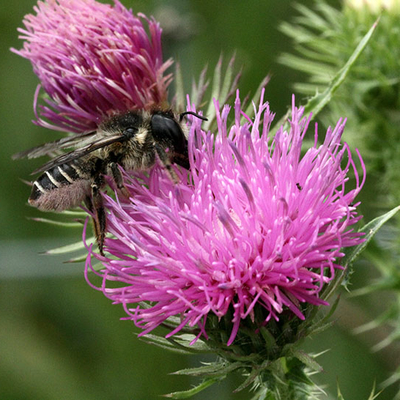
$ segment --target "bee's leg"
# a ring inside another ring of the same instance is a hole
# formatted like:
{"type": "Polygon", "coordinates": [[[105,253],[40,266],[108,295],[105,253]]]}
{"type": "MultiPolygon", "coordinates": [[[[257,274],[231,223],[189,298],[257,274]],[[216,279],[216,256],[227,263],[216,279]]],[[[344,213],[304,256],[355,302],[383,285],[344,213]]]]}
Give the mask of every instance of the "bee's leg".
{"type": "Polygon", "coordinates": [[[89,212],[89,213],[93,213],[93,206],[92,197],[88,195],[84,200],[84,203],[86,207],[89,212]]]}
{"type": "Polygon", "coordinates": [[[130,196],[129,192],[125,186],[124,183],[122,175],[117,163],[112,161],[109,165],[113,178],[118,190],[127,198],[131,197],[130,196]]]}
{"type": "Polygon", "coordinates": [[[99,243],[100,227],[98,222],[97,213],[95,213],[92,198],[92,196],[87,196],[84,200],[85,205],[89,212],[93,214],[94,214],[92,219],[93,227],[95,234],[96,240],[98,244],[99,248],[101,254],[104,255],[101,249],[100,248],[99,243]]]}
{"type": "Polygon", "coordinates": [[[93,221],[95,234],[100,254],[104,255],[103,249],[105,237],[106,225],[106,215],[100,190],[104,183],[102,175],[98,174],[93,180],[91,187],[91,191],[92,197],[91,201],[92,205],[92,210],[94,214],[93,221]]]}
{"type": "Polygon", "coordinates": [[[190,169],[190,165],[188,155],[186,154],[176,154],[173,160],[173,163],[179,165],[188,170],[190,169]]]}
{"type": "Polygon", "coordinates": [[[178,183],[179,179],[175,171],[173,170],[171,162],[168,156],[168,155],[163,148],[156,143],[155,146],[156,151],[159,158],[163,166],[167,171],[171,179],[174,183],[178,183]]]}

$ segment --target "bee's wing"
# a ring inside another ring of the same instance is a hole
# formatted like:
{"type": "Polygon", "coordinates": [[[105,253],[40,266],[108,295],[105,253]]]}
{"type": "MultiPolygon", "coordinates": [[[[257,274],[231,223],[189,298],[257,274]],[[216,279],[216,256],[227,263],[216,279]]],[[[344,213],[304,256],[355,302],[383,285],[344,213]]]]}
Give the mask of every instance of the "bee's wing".
{"type": "Polygon", "coordinates": [[[97,132],[93,131],[85,134],[78,134],[71,136],[62,138],[53,142],[49,142],[39,146],[31,148],[13,155],[11,159],[19,159],[27,157],[28,159],[35,158],[46,155],[50,155],[61,149],[76,147],[83,142],[87,141],[91,137],[95,137],[97,132]]]}
{"type": "Polygon", "coordinates": [[[61,155],[53,159],[46,163],[36,170],[31,173],[34,174],[48,170],[53,168],[80,158],[94,151],[105,147],[111,144],[118,142],[122,142],[127,140],[126,136],[119,134],[111,136],[107,136],[107,137],[93,142],[86,145],[82,147],[61,155]]]}

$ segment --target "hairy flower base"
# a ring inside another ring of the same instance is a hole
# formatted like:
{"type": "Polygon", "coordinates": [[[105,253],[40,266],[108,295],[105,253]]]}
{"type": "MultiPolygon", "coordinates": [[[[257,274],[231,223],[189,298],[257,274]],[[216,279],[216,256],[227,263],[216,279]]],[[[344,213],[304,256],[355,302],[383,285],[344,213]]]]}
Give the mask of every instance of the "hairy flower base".
{"type": "Polygon", "coordinates": [[[25,40],[23,49],[14,52],[30,60],[44,90],[50,98],[44,98],[48,106],[42,105],[37,109],[36,103],[39,92],[36,93],[35,107],[38,124],[48,128],[79,133],[96,129],[100,122],[114,113],[160,105],[167,100],[167,87],[171,79],[171,75],[164,76],[165,70],[171,65],[172,61],[163,62],[161,44],[161,29],[157,22],[142,15],[136,17],[117,0],[113,7],[93,0],[48,0],[39,2],[35,9],[37,15],[27,15],[24,20],[26,29],[19,29],[21,39],[25,40]],[[148,27],[144,27],[143,20],[147,23],[148,27]]]}
{"type": "Polygon", "coordinates": [[[340,144],[345,122],[339,121],[334,129],[328,128],[323,145],[317,145],[317,131],[314,145],[301,157],[301,147],[310,119],[303,116],[303,109],[293,106],[289,130],[279,129],[274,138],[268,136],[273,116],[267,103],[260,103],[253,122],[244,115],[237,95],[232,126],[228,128],[229,107],[225,106],[220,114],[217,103],[218,135],[202,132],[198,118],[192,121],[189,137],[191,172],[188,180],[186,170],[176,170],[181,182],[175,185],[161,167],[157,166],[147,175],[125,175],[125,183],[132,197],[128,200],[103,195],[108,213],[108,231],[111,235],[106,241],[107,258],[93,253],[90,247],[86,265],[87,271],[92,269],[93,258],[100,260],[104,268],[94,272],[104,280],[100,288],[114,303],[122,303],[130,319],[146,334],[175,315],[181,322],[166,336],[171,336],[185,327],[197,327],[199,336],[207,337],[207,317],[211,314],[219,318],[232,314],[232,326],[227,345],[233,342],[243,321],[249,318],[257,326],[262,326],[272,319],[278,321],[283,313],[289,311],[303,320],[302,304],[327,305],[319,296],[321,289],[333,279],[343,253],[341,249],[359,244],[363,238],[351,228],[361,217],[357,215],[354,201],[363,184],[359,179],[348,146],[340,144]],[[356,187],[346,191],[349,170],[354,170],[356,187]],[[265,310],[255,313],[255,305],[265,310]]]}

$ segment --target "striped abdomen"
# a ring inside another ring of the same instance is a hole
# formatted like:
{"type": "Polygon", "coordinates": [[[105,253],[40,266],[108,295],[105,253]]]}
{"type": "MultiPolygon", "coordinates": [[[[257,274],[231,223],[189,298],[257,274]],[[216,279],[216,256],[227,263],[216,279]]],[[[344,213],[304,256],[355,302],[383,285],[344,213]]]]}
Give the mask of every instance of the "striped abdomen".
{"type": "Polygon", "coordinates": [[[61,211],[78,206],[87,196],[90,196],[91,190],[90,170],[85,167],[85,163],[80,160],[76,160],[69,163],[60,165],[46,171],[33,183],[32,191],[29,200],[30,204],[42,210],[48,210],[61,211]]]}

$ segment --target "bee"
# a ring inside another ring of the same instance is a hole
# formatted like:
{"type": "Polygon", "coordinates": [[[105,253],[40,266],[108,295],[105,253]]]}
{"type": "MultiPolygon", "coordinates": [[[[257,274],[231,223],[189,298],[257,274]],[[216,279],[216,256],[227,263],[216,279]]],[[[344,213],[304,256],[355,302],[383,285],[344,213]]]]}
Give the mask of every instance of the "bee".
{"type": "Polygon", "coordinates": [[[128,171],[147,170],[153,166],[158,158],[173,181],[177,180],[172,163],[189,170],[188,146],[184,117],[189,114],[204,120],[208,120],[202,116],[190,111],[177,115],[171,110],[164,111],[158,110],[149,111],[139,110],[116,115],[102,122],[96,131],[67,137],[15,154],[12,158],[17,159],[25,157],[34,158],[45,155],[51,155],[60,150],[74,149],[53,158],[31,174],[43,173],[33,183],[29,204],[43,211],[61,211],[78,206],[83,202],[93,216],[94,230],[99,250],[103,254],[106,226],[106,215],[100,190],[106,185],[105,175],[111,176],[117,188],[124,196],[130,197],[124,185],[123,179],[119,166],[128,171]]]}

